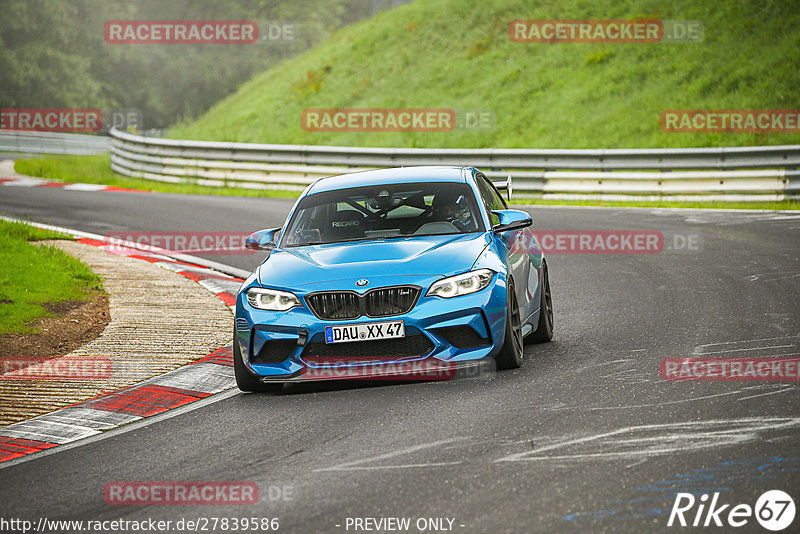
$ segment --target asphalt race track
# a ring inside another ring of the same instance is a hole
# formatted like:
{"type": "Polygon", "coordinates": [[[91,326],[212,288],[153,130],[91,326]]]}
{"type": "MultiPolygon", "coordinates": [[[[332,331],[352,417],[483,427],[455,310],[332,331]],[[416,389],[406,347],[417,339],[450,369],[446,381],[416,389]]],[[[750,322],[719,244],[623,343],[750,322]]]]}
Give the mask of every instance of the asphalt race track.
{"type": "MultiPolygon", "coordinates": [[[[755,505],[760,494],[775,488],[800,497],[800,399],[797,381],[665,381],[658,372],[661,359],[697,356],[787,356],[800,354],[800,214],[533,207],[534,230],[651,230],[665,233],[664,252],[653,254],[550,254],[548,258],[555,310],[555,340],[547,345],[526,345],[524,366],[519,370],[443,382],[391,384],[333,384],[293,386],[280,395],[224,394],[198,407],[113,430],[98,438],[0,469],[0,515],[38,520],[47,509],[48,519],[172,519],[208,517],[278,517],[281,533],[355,532],[347,518],[451,518],[453,532],[620,532],[669,531],[667,520],[677,492],[720,493],[719,503],[755,505]],[[261,501],[254,506],[108,506],[104,500],[103,487],[112,481],[207,481],[212,480],[257,482],[261,501]],[[696,244],[692,250],[668,250],[689,242],[696,244]]],[[[102,234],[120,231],[250,231],[282,224],[291,200],[105,192],[97,193],[45,188],[0,187],[0,214],[102,234]]],[[[208,255],[208,259],[249,270],[259,262],[260,255],[208,255]]],[[[753,518],[740,532],[763,531],[753,518]]]]}

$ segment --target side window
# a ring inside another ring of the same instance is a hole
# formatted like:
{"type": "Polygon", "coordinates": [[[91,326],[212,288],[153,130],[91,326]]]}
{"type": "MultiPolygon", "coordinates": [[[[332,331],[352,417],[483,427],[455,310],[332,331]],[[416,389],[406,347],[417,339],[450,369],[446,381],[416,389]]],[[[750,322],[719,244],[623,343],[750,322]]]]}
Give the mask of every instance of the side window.
{"type": "Polygon", "coordinates": [[[494,225],[499,223],[499,218],[490,212],[493,210],[500,210],[507,209],[505,203],[494,187],[491,185],[486,177],[482,175],[478,175],[478,184],[482,199],[487,210],[490,216],[491,224],[494,225]]]}
{"type": "Polygon", "coordinates": [[[484,179],[483,181],[480,176],[477,181],[478,188],[480,193],[481,199],[488,214],[493,208],[493,201],[490,189],[484,179]]]}
{"type": "Polygon", "coordinates": [[[507,205],[505,201],[494,186],[484,177],[483,179],[486,183],[488,187],[491,192],[493,200],[493,209],[500,210],[507,209],[507,205]]]}

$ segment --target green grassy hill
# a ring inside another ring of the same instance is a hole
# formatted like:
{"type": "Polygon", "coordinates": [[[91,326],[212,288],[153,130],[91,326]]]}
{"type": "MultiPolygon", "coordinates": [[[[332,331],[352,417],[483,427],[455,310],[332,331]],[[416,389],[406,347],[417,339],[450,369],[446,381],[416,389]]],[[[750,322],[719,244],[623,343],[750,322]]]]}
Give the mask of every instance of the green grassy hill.
{"type": "Polygon", "coordinates": [[[317,47],[253,78],[195,122],[175,126],[168,134],[174,138],[253,142],[365,146],[595,148],[722,146],[800,143],[800,134],[667,133],[660,130],[659,113],[666,109],[800,109],[800,11],[796,0],[733,1],[679,0],[672,2],[649,0],[418,0],[341,30],[317,47]],[[702,43],[604,44],[587,43],[555,44],[513,43],[508,36],[508,23],[515,19],[638,19],[645,18],[701,20],[705,29],[702,43]],[[442,108],[494,111],[495,125],[491,129],[428,133],[335,133],[305,132],[299,121],[303,109],[337,107],[442,108]]]}

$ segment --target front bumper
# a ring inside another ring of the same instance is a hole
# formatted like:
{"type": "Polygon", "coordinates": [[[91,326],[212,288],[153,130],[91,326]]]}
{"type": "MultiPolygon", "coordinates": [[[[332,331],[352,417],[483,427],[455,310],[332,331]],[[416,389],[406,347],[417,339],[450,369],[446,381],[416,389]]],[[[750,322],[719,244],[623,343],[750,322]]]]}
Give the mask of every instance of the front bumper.
{"type": "MultiPolygon", "coordinates": [[[[238,293],[236,305],[236,334],[234,342],[238,344],[245,366],[265,382],[288,382],[369,378],[388,380],[403,379],[444,379],[486,368],[487,362],[491,365],[504,340],[506,295],[505,280],[498,273],[488,287],[476,293],[448,299],[426,296],[427,289],[439,276],[411,282],[422,287],[424,291],[415,306],[406,314],[380,318],[362,317],[352,320],[323,320],[316,317],[307,306],[304,293],[294,291],[305,305],[283,312],[272,312],[253,308],[246,299],[246,286],[238,293]],[[401,319],[405,323],[406,338],[398,340],[356,342],[325,345],[324,327],[334,325],[367,324],[401,319]],[[453,333],[469,333],[466,342],[464,336],[454,338],[453,333]]],[[[353,283],[340,283],[345,287],[352,287],[353,283]]]]}

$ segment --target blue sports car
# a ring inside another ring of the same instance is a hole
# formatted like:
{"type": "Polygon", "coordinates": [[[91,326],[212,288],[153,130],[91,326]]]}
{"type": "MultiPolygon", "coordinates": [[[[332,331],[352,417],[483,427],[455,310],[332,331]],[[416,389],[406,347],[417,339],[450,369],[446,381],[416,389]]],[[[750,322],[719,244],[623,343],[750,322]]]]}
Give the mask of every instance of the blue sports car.
{"type": "Polygon", "coordinates": [[[331,379],[375,378],[386,379],[410,378],[424,379],[431,371],[491,363],[501,370],[522,365],[524,338],[538,343],[553,339],[553,314],[547,265],[530,227],[533,219],[526,212],[508,209],[499,189],[511,190],[511,179],[498,187],[474,167],[412,167],[369,171],[324,178],[310,185],[296,202],[282,228],[262,230],[247,237],[246,248],[269,251],[269,255],[241,286],[237,297],[233,347],[236,384],[243,391],[275,391],[288,382],[331,379]]]}

